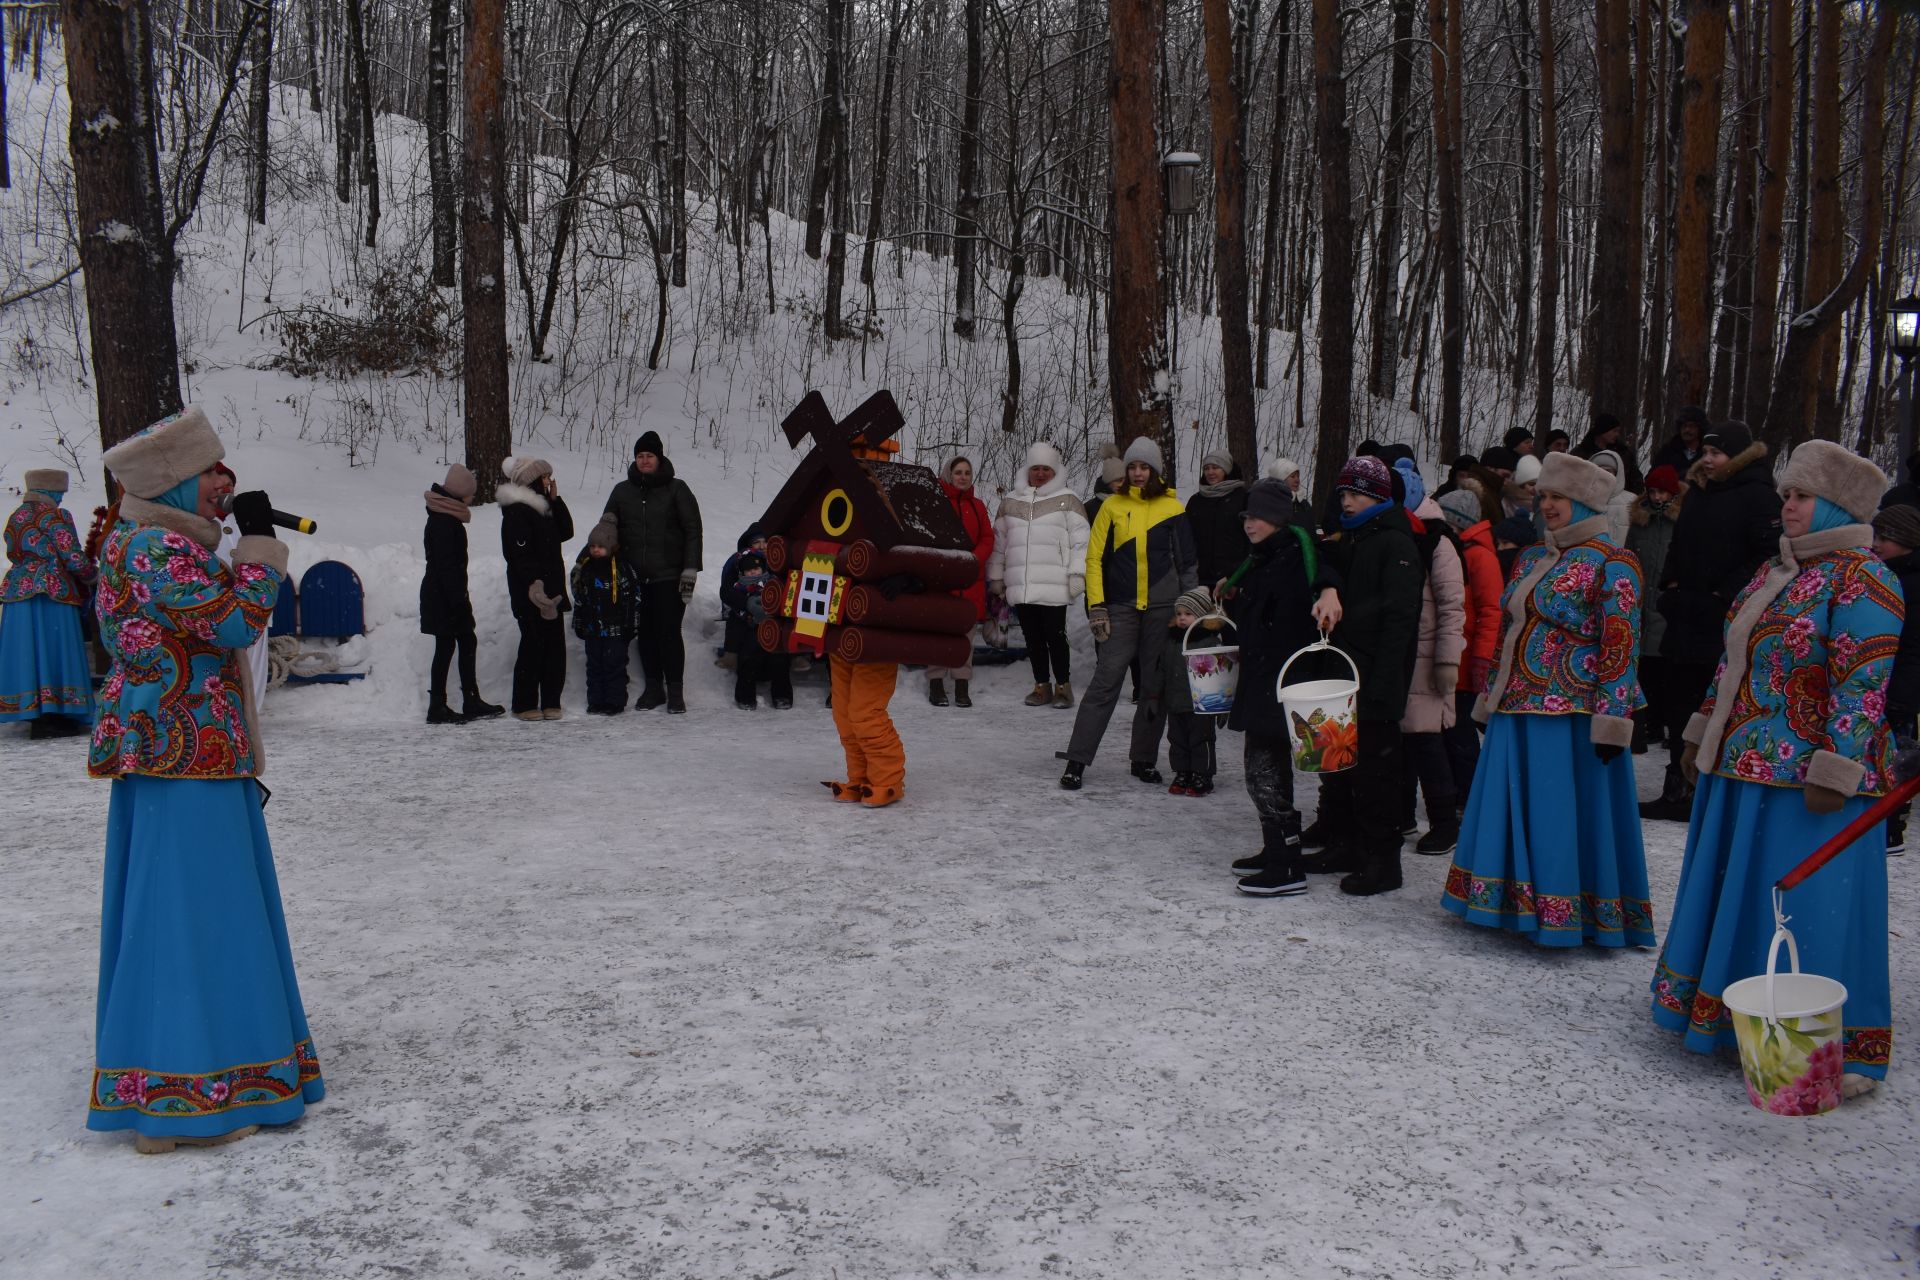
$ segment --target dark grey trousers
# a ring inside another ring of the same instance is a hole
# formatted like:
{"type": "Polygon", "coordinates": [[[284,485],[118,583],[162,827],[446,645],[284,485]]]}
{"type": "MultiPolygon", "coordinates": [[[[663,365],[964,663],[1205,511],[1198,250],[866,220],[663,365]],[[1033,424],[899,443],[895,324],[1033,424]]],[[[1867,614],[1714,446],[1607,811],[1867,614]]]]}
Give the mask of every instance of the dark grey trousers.
{"type": "Polygon", "coordinates": [[[1087,765],[1092,764],[1128,674],[1128,669],[1137,654],[1140,662],[1140,694],[1133,720],[1129,757],[1132,762],[1152,764],[1156,761],[1165,718],[1161,671],[1162,651],[1167,642],[1173,609],[1170,605],[1138,610],[1124,605],[1107,607],[1113,631],[1108,641],[1097,646],[1095,673],[1079,705],[1066,755],[1069,761],[1087,765]]]}

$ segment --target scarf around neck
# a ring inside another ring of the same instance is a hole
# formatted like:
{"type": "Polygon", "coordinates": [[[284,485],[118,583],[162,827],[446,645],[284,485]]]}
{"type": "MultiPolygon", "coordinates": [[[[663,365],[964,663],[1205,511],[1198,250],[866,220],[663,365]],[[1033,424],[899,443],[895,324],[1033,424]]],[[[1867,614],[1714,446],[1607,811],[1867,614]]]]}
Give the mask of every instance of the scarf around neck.
{"type": "Polygon", "coordinates": [[[446,493],[437,483],[424,493],[425,506],[428,512],[451,516],[463,524],[471,521],[472,515],[470,507],[464,502],[446,493]]]}

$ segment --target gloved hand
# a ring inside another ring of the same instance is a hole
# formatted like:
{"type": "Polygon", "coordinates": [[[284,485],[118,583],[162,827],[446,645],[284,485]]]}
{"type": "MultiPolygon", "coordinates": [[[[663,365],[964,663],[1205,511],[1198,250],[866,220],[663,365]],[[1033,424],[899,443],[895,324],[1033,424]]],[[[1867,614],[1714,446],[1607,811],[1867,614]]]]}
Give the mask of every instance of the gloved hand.
{"type": "Polygon", "coordinates": [[[766,619],[767,614],[762,597],[757,593],[748,595],[745,608],[751,622],[757,625],[766,619]]]}
{"type": "Polygon", "coordinates": [[[679,595],[683,605],[690,603],[693,597],[698,576],[698,570],[686,569],[681,572],[679,583],[679,595]]]}
{"type": "Polygon", "coordinates": [[[1689,785],[1696,785],[1699,777],[1699,770],[1697,762],[1698,746],[1693,743],[1686,743],[1681,754],[1679,765],[1683,778],[1689,785]]]}
{"type": "Polygon", "coordinates": [[[1070,599],[1079,598],[1085,596],[1086,586],[1084,576],[1076,574],[1069,577],[1070,599]]]}
{"type": "Polygon", "coordinates": [[[1434,690],[1442,695],[1451,696],[1458,685],[1460,670],[1458,663],[1437,663],[1434,668],[1434,690]]]}
{"type": "Polygon", "coordinates": [[[230,513],[240,534],[244,536],[277,537],[269,514],[272,502],[264,491],[255,490],[236,494],[231,502],[230,513]]]}
{"type": "Polygon", "coordinates": [[[925,591],[925,584],[915,576],[904,573],[898,573],[881,580],[874,584],[887,601],[897,600],[900,595],[919,593],[925,591]]]}
{"type": "Polygon", "coordinates": [[[987,593],[990,598],[998,598],[1004,600],[1006,596],[1005,584],[1003,580],[988,580],[987,585],[987,593]]]}
{"type": "Polygon", "coordinates": [[[1596,744],[1593,748],[1595,755],[1602,764],[1610,764],[1623,753],[1624,748],[1618,745],[1610,744],[1596,744]]]}
{"type": "Polygon", "coordinates": [[[1217,632],[1221,630],[1227,621],[1225,617],[1217,614],[1210,614],[1200,619],[1200,625],[1203,630],[1211,632],[1217,632]]]}
{"type": "Polygon", "coordinates": [[[1106,606],[1093,606],[1089,612],[1089,629],[1096,643],[1106,643],[1112,636],[1112,627],[1106,606]]]}
{"type": "Polygon", "coordinates": [[[558,598],[550,596],[546,593],[544,581],[537,581],[529,585],[528,598],[537,607],[541,617],[545,620],[555,620],[558,616],[558,598]]]}
{"type": "Polygon", "coordinates": [[[1823,816],[1837,813],[1845,803],[1846,797],[1834,789],[1810,784],[1803,788],[1803,800],[1808,811],[1813,814],[1823,816]]]}

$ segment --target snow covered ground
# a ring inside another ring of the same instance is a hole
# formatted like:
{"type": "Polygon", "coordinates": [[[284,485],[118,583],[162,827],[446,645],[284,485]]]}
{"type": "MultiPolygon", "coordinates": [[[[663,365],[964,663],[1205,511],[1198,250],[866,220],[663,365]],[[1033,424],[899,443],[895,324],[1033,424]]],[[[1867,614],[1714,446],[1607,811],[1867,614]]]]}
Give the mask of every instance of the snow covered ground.
{"type": "MultiPolygon", "coordinates": [[[[1916,1122],[1905,1052],[1884,1091],[1820,1120],[1771,1118],[1747,1106],[1735,1064],[1685,1054],[1646,1017],[1650,953],[1549,952],[1457,921],[1438,905],[1444,860],[1407,856],[1408,888],[1376,900],[1346,900],[1323,879],[1301,900],[1238,899],[1224,864],[1250,847],[1253,817],[1231,758],[1214,798],[1174,798],[1125,777],[1110,745],[1078,796],[1053,786],[1069,715],[1019,706],[1020,668],[985,675],[973,711],[930,709],[910,681],[896,703],[911,762],[908,801],[887,811],[851,811],[825,798],[836,743],[816,686],[788,713],[723,708],[721,673],[698,663],[691,714],[444,728],[340,716],[332,688],[282,692],[272,704],[271,826],[305,995],[331,1092],[299,1125],[220,1150],[137,1158],[127,1137],[84,1132],[106,785],[84,780],[80,745],[0,732],[14,818],[0,865],[0,1102],[11,1131],[0,1151],[0,1273],[22,1276],[1256,1276],[1889,1276],[1913,1274],[1916,1122]]],[[[1674,891],[1680,828],[1653,823],[1648,840],[1661,919],[1674,891]]],[[[1914,1028],[1914,952],[1896,938],[1896,1024],[1914,1028]]],[[[1896,863],[1894,919],[1911,918],[1913,889],[1896,863]]]]}

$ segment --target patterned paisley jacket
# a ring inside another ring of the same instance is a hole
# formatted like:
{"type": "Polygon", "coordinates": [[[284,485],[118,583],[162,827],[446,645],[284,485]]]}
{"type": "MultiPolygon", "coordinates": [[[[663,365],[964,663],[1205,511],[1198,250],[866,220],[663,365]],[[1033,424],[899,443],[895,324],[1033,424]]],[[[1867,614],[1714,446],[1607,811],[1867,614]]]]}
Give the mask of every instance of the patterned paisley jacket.
{"type": "Polygon", "coordinates": [[[122,500],[121,518],[103,544],[96,600],[103,643],[112,659],[90,752],[89,773],[96,778],[135,775],[204,780],[252,777],[262,770],[263,758],[238,655],[267,627],[287,562],[285,547],[272,537],[241,537],[235,547],[230,571],[211,550],[219,531],[216,523],[128,495],[122,500]]]}
{"type": "Polygon", "coordinates": [[[94,575],[71,517],[63,507],[45,500],[29,499],[12,513],[5,527],[6,552],[12,566],[0,582],[0,605],[43,595],[57,603],[79,606],[85,602],[81,587],[94,575]]]}
{"type": "Polygon", "coordinates": [[[1503,594],[1499,668],[1478,712],[1483,722],[1491,712],[1545,715],[1586,714],[1593,717],[1591,740],[1597,744],[1627,746],[1632,740],[1632,713],[1644,703],[1637,675],[1642,583],[1637,559],[1606,537],[1607,516],[1597,515],[1550,532],[1547,544],[1524,551],[1503,594]]]}
{"type": "Polygon", "coordinates": [[[1890,784],[1890,734],[1885,724],[1886,692],[1904,616],[1903,597],[1893,573],[1859,544],[1872,533],[1862,525],[1782,540],[1782,556],[1763,565],[1735,600],[1727,630],[1727,647],[1712,689],[1683,736],[1699,747],[1699,768],[1726,777],[1781,787],[1826,786],[1846,796],[1884,794],[1890,784]]]}

